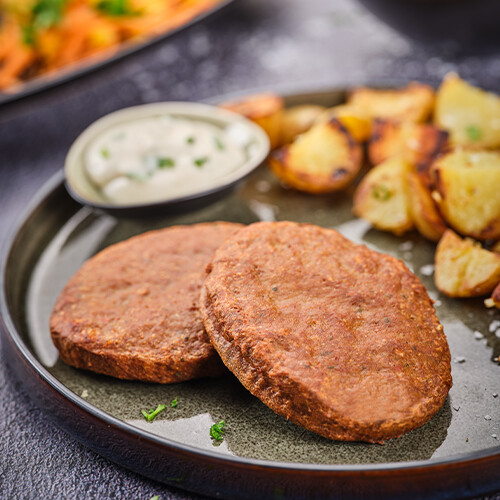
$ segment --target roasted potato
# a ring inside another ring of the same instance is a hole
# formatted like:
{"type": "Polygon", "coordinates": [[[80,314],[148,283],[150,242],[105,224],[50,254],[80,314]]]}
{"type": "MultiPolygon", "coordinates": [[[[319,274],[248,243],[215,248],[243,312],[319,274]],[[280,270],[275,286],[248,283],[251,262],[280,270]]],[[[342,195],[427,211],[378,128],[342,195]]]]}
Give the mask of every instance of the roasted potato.
{"type": "Polygon", "coordinates": [[[431,192],[422,177],[414,172],[409,172],[407,177],[410,208],[411,217],[418,231],[427,239],[435,242],[439,241],[441,237],[447,228],[446,224],[438,210],[432,197],[431,192]]]}
{"type": "Polygon", "coordinates": [[[410,209],[410,203],[408,193],[407,176],[413,166],[401,157],[393,157],[371,169],[361,181],[354,195],[354,214],[371,222],[374,227],[400,235],[414,227],[410,209]]]}
{"type": "Polygon", "coordinates": [[[500,308],[500,281],[499,283],[495,288],[492,294],[491,299],[492,304],[498,308],[500,308]]]}
{"type": "Polygon", "coordinates": [[[434,90],[430,86],[416,82],[412,82],[405,87],[400,89],[390,90],[382,90],[362,87],[352,90],[348,97],[347,103],[352,106],[359,109],[372,119],[379,118],[387,118],[400,120],[404,121],[423,122],[427,120],[432,112],[434,104],[434,90]]]}
{"type": "Polygon", "coordinates": [[[492,247],[491,250],[497,253],[500,253],[500,241],[496,242],[492,247]]]}
{"type": "Polygon", "coordinates": [[[449,131],[451,143],[455,145],[460,145],[478,148],[500,148],[500,97],[495,94],[487,92],[479,88],[472,86],[455,74],[448,74],[437,91],[434,121],[437,126],[449,131]]]}
{"type": "Polygon", "coordinates": [[[469,238],[462,239],[449,228],[444,234],[438,244],[435,256],[435,282],[437,289],[449,297],[472,297],[481,296],[491,292],[500,281],[500,255],[482,248],[479,243],[469,238]]]}
{"type": "Polygon", "coordinates": [[[448,148],[448,133],[429,124],[420,124],[383,119],[376,119],[373,124],[371,137],[368,146],[368,154],[370,162],[375,166],[393,156],[402,156],[413,165],[422,176],[428,177],[428,172],[434,159],[448,148]]]}
{"type": "Polygon", "coordinates": [[[283,99],[278,95],[271,93],[262,93],[247,96],[235,101],[226,102],[219,105],[223,108],[241,114],[262,127],[269,137],[272,149],[280,144],[281,138],[282,123],[284,104],[283,99]]]}
{"type": "Polygon", "coordinates": [[[456,150],[439,158],[432,166],[431,173],[434,177],[435,189],[433,196],[443,217],[450,226],[463,235],[482,240],[490,239],[495,240],[500,238],[500,152],[456,150]]]}
{"type": "Polygon", "coordinates": [[[316,122],[317,123],[328,121],[332,119],[337,118],[351,134],[355,140],[361,143],[366,141],[370,137],[372,122],[370,117],[360,109],[348,104],[341,104],[328,109],[327,109],[317,117],[316,122]]]}
{"type": "Polygon", "coordinates": [[[270,155],[269,162],[271,168],[278,177],[287,184],[299,190],[311,193],[324,193],[340,190],[350,184],[362,166],[362,148],[337,119],[332,121],[315,125],[308,131],[297,138],[292,144],[282,147],[270,155]]]}
{"type": "Polygon", "coordinates": [[[326,109],[324,106],[314,105],[299,105],[286,109],[283,114],[282,123],[281,144],[286,144],[290,143],[299,135],[309,130],[316,120],[326,109]]]}

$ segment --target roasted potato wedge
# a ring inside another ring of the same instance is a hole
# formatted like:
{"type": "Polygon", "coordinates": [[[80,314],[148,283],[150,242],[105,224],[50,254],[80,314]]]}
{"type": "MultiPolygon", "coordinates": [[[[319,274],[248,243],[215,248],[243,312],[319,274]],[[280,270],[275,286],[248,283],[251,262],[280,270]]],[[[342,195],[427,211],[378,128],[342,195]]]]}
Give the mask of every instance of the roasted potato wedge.
{"type": "Polygon", "coordinates": [[[314,105],[300,105],[289,108],[284,111],[282,121],[282,130],[281,143],[286,144],[290,143],[299,135],[310,129],[317,119],[326,109],[324,106],[314,105]]]}
{"type": "Polygon", "coordinates": [[[436,125],[450,132],[450,140],[453,145],[460,145],[478,148],[500,148],[500,97],[494,94],[473,86],[463,80],[457,75],[453,73],[446,76],[437,92],[434,119],[436,125]]]}
{"type": "Polygon", "coordinates": [[[351,134],[355,140],[361,143],[367,141],[370,136],[371,131],[372,121],[370,117],[360,109],[348,104],[343,104],[327,109],[317,117],[316,123],[325,122],[335,118],[338,119],[351,134]]]}
{"type": "Polygon", "coordinates": [[[416,122],[423,122],[427,120],[432,112],[434,104],[434,90],[430,86],[416,82],[412,82],[405,87],[400,89],[390,90],[382,90],[362,87],[352,90],[348,97],[347,103],[352,106],[361,110],[369,117],[373,119],[378,118],[385,118],[416,122]]]}
{"type": "Polygon", "coordinates": [[[494,303],[492,304],[498,308],[500,308],[500,281],[499,283],[495,288],[493,292],[491,297],[491,301],[494,303]]]}
{"type": "Polygon", "coordinates": [[[281,140],[282,123],[284,104],[283,99],[278,95],[271,93],[263,93],[246,96],[239,100],[222,103],[219,107],[241,114],[262,127],[267,134],[270,140],[271,148],[278,146],[281,140]]]}
{"type": "Polygon", "coordinates": [[[426,239],[436,242],[440,240],[447,228],[446,223],[439,212],[433,199],[432,200],[431,192],[422,177],[414,172],[409,172],[407,178],[411,217],[417,229],[426,239]]]}
{"type": "Polygon", "coordinates": [[[436,202],[443,217],[450,226],[463,235],[482,240],[490,239],[495,240],[500,238],[500,152],[456,150],[444,155],[434,162],[431,172],[434,178],[435,186],[433,197],[436,202]]]}
{"type": "Polygon", "coordinates": [[[500,253],[500,241],[496,242],[492,247],[491,250],[497,253],[500,253]]]}
{"type": "Polygon", "coordinates": [[[434,159],[448,148],[448,133],[429,124],[420,124],[383,119],[376,119],[373,124],[371,137],[368,146],[368,154],[370,162],[375,166],[393,156],[402,156],[413,165],[422,176],[428,177],[428,172],[434,159]]]}
{"type": "Polygon", "coordinates": [[[393,157],[371,169],[362,180],[355,192],[353,210],[356,215],[369,221],[374,227],[400,235],[414,227],[410,209],[410,203],[408,193],[407,176],[413,166],[401,157],[393,157]]]}
{"type": "Polygon", "coordinates": [[[500,281],[500,255],[482,248],[479,243],[469,238],[462,239],[449,228],[444,234],[438,244],[435,256],[435,282],[437,289],[449,297],[473,297],[485,295],[492,291],[500,281]]]}
{"type": "Polygon", "coordinates": [[[362,162],[362,148],[337,119],[332,121],[315,125],[308,131],[301,135],[291,144],[283,147],[272,153],[269,159],[270,167],[277,176],[288,185],[299,190],[311,193],[325,193],[340,190],[350,184],[361,168],[362,162]]]}

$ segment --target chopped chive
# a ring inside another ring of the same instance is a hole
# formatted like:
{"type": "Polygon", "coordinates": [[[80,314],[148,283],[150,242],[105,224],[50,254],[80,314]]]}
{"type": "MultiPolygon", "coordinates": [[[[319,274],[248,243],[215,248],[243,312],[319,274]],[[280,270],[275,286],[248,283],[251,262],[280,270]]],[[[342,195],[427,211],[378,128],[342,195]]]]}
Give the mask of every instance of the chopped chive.
{"type": "Polygon", "coordinates": [[[218,149],[222,151],[223,150],[225,150],[225,146],[217,136],[214,137],[215,144],[217,148],[218,149]]]}
{"type": "Polygon", "coordinates": [[[160,157],[158,158],[157,159],[157,164],[158,168],[170,168],[175,166],[175,162],[172,158],[166,157],[160,157]]]}
{"type": "Polygon", "coordinates": [[[142,182],[144,182],[150,178],[152,174],[150,173],[140,173],[130,172],[125,174],[125,176],[131,180],[142,182]]]}
{"type": "Polygon", "coordinates": [[[386,201],[390,199],[391,195],[392,195],[391,192],[386,186],[382,185],[375,185],[373,189],[372,193],[375,198],[382,201],[386,201]]]}
{"type": "Polygon", "coordinates": [[[149,413],[145,410],[142,410],[142,414],[146,420],[150,422],[154,420],[156,416],[166,408],[166,405],[162,404],[159,404],[156,409],[156,410],[151,409],[149,413]]]}
{"type": "Polygon", "coordinates": [[[198,167],[202,167],[209,159],[208,157],[201,157],[194,160],[194,164],[198,167]]]}
{"type": "Polygon", "coordinates": [[[173,408],[177,407],[178,403],[178,397],[175,397],[171,402],[170,406],[173,408]]]}
{"type": "Polygon", "coordinates": [[[223,435],[224,433],[225,421],[223,420],[216,424],[213,424],[210,429],[210,434],[211,438],[217,441],[223,441],[223,435]]]}
{"type": "Polygon", "coordinates": [[[470,125],[466,127],[466,132],[468,137],[470,141],[476,141],[480,140],[482,136],[482,132],[480,128],[475,125],[470,125]]]}
{"type": "Polygon", "coordinates": [[[106,159],[108,159],[110,157],[110,153],[108,149],[107,148],[103,148],[101,151],[101,156],[106,159]]]}
{"type": "Polygon", "coordinates": [[[187,144],[194,144],[195,142],[195,137],[193,136],[189,136],[186,140],[187,144]]]}

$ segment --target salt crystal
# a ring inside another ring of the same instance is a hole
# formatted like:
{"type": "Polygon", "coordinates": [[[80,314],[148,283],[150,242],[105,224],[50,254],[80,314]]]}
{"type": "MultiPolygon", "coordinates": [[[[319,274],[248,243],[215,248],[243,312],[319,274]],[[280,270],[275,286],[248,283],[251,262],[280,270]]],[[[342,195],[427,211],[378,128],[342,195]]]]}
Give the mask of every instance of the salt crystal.
{"type": "Polygon", "coordinates": [[[420,273],[424,276],[431,276],[434,272],[434,265],[432,264],[427,264],[429,265],[425,265],[420,268],[420,273]]]}
{"type": "Polygon", "coordinates": [[[405,241],[399,245],[399,250],[404,252],[408,252],[412,250],[414,246],[414,243],[411,241],[405,241]]]}
{"type": "Polygon", "coordinates": [[[464,363],[466,360],[467,359],[463,356],[458,356],[456,357],[455,357],[453,361],[455,362],[453,363],[464,363]]]}
{"type": "Polygon", "coordinates": [[[477,340],[483,339],[484,337],[484,336],[481,332],[477,331],[475,331],[474,334],[474,338],[477,340]]]}
{"type": "Polygon", "coordinates": [[[484,419],[488,421],[492,420],[492,417],[490,415],[486,415],[485,414],[484,419]]]}

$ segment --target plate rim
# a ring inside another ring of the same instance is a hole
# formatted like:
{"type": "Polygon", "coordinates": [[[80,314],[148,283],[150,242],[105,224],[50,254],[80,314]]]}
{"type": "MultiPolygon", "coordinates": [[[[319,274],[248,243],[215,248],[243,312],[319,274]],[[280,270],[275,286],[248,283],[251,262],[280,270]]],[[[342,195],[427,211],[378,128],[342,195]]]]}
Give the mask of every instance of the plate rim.
{"type": "Polygon", "coordinates": [[[296,471],[341,472],[360,472],[416,469],[437,467],[497,456],[500,461],[500,444],[490,448],[467,453],[461,453],[450,457],[432,458],[421,460],[367,464],[315,464],[296,462],[285,462],[222,454],[185,444],[162,437],[134,426],[109,414],[88,402],[69,389],[45,368],[23,340],[15,325],[7,302],[6,281],[7,264],[11,255],[12,249],[19,234],[33,212],[40,204],[57,190],[64,186],[64,173],[62,169],[49,178],[33,198],[26,208],[16,224],[12,227],[2,249],[0,265],[1,272],[0,279],[0,316],[2,320],[4,334],[9,336],[24,359],[28,361],[32,370],[49,384],[51,388],[63,397],[104,422],[112,425],[127,433],[172,449],[213,459],[250,466],[258,466],[263,468],[296,471]]]}

